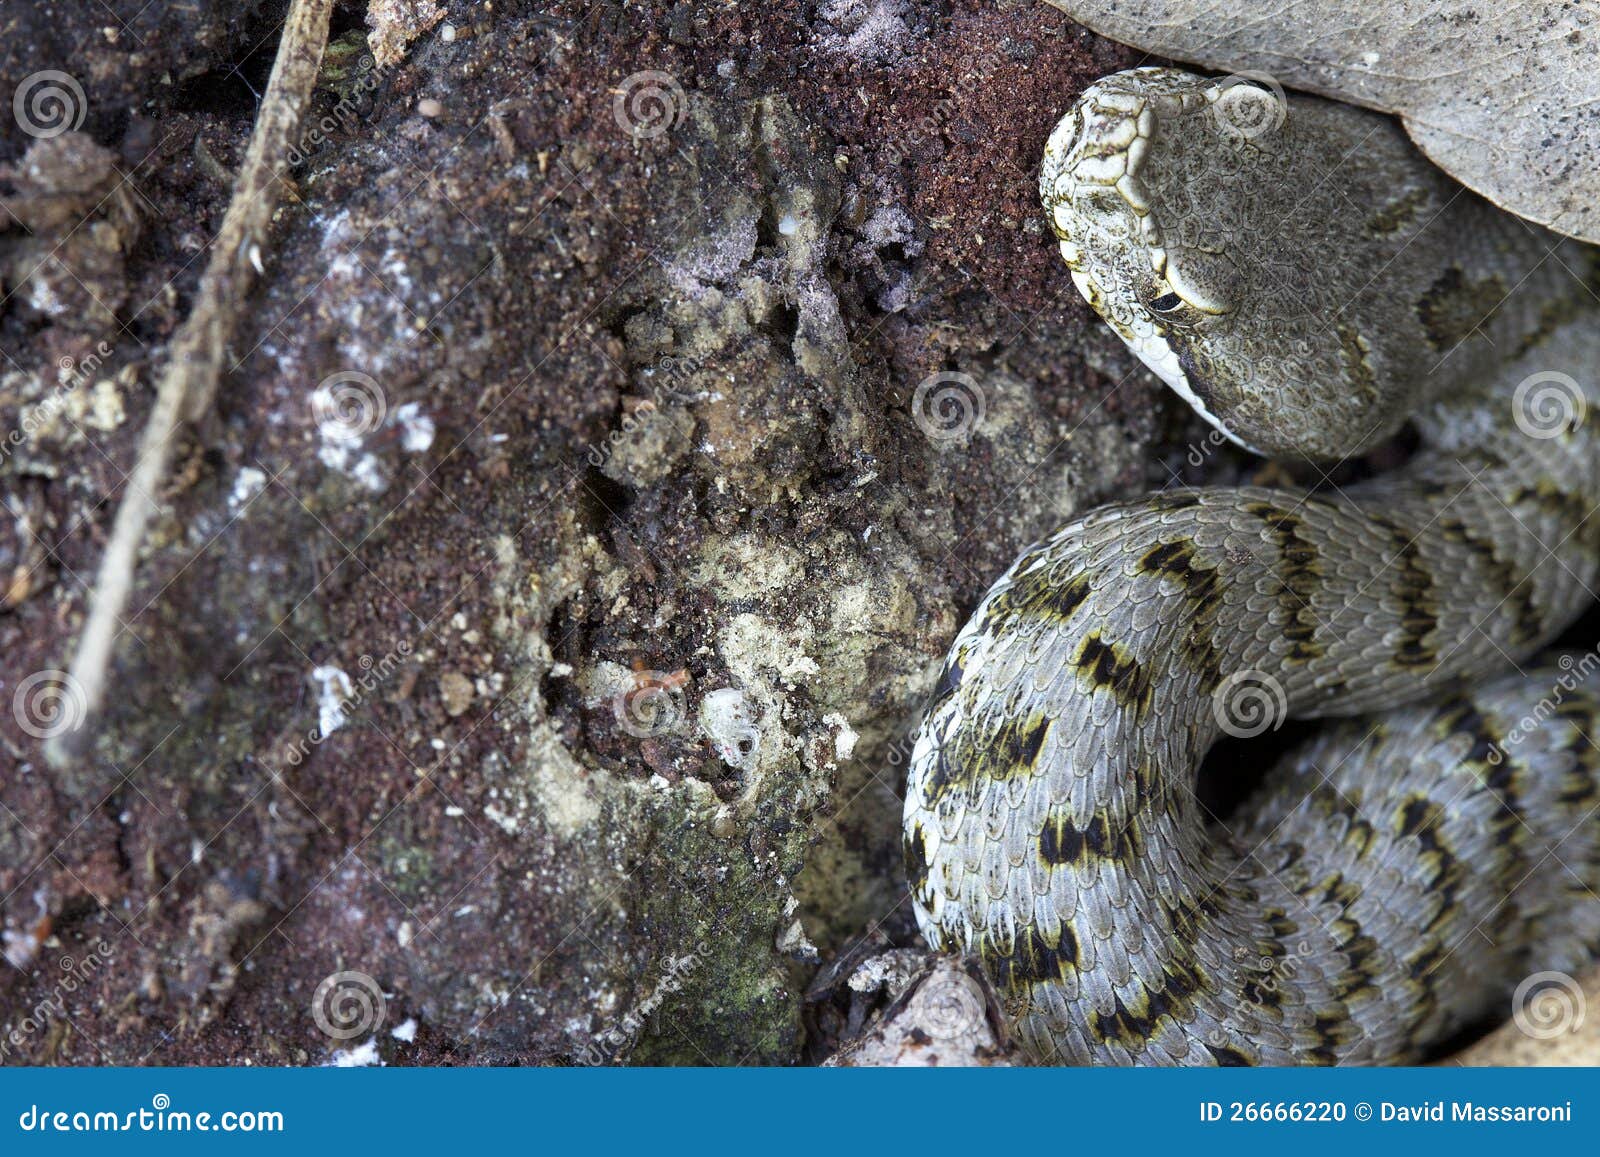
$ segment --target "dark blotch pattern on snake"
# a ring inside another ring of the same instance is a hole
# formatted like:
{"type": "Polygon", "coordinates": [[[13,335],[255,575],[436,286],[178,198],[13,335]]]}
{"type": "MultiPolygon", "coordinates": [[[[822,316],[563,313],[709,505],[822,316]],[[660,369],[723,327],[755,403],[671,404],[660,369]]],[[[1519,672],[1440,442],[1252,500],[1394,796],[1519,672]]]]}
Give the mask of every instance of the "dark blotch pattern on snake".
{"type": "Polygon", "coordinates": [[[1045,205],[1079,289],[1147,364],[1235,439],[1265,452],[1318,460],[1362,453],[1412,421],[1421,446],[1403,469],[1349,488],[1174,490],[1094,510],[1028,550],[990,590],[954,643],[913,752],[905,811],[906,852],[918,920],[935,948],[978,954],[995,979],[1021,1041],[1040,1060],[1073,1063],[1377,1063],[1415,1060],[1457,1028],[1496,1009],[1531,971],[1576,968],[1600,947],[1600,757],[1593,740],[1599,707],[1582,685],[1600,666],[1594,654],[1515,671],[1588,605],[1600,555],[1594,376],[1600,357],[1589,251],[1497,211],[1431,169],[1386,119],[1341,106],[1163,69],[1141,69],[1099,81],[1054,132],[1040,179],[1045,205]],[[1362,716],[1333,724],[1266,774],[1261,794],[1224,826],[1204,812],[1192,791],[1197,767],[1220,734],[1253,735],[1283,716],[1362,716]]]}

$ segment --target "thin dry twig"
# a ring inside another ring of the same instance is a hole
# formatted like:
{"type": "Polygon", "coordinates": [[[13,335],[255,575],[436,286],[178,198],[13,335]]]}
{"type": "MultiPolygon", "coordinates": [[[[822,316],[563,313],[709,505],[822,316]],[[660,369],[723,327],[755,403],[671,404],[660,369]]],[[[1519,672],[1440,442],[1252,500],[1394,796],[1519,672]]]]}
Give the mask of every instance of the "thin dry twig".
{"type": "Polygon", "coordinates": [[[217,389],[227,343],[260,267],[260,240],[265,238],[277,205],[288,158],[320,70],[333,0],[294,0],[286,18],[275,62],[234,192],[199,285],[193,309],[173,341],[139,451],[104,554],[70,674],[80,692],[78,724],[49,741],[45,754],[56,767],[68,764],[83,752],[93,731],[89,725],[101,704],[115,644],[123,629],[122,616],[132,590],[139,553],[181,430],[208,412],[217,389]]]}

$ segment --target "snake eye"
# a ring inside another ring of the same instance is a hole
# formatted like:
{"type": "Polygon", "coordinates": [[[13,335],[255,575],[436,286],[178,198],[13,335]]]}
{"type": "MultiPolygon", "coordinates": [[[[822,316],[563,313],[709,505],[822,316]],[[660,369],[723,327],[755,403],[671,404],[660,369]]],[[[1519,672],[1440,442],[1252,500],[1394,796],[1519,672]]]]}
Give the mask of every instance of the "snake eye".
{"type": "Polygon", "coordinates": [[[1166,313],[1175,310],[1183,301],[1176,292],[1168,292],[1156,298],[1149,303],[1149,308],[1158,313],[1166,313]]]}

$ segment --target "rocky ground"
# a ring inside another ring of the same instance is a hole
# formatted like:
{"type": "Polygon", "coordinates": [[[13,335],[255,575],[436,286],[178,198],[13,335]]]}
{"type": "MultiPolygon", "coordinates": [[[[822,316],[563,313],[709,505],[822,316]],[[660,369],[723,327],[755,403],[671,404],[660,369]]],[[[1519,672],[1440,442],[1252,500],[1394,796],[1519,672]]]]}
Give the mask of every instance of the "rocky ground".
{"type": "Polygon", "coordinates": [[[850,1024],[844,1001],[818,978],[864,947],[915,945],[897,845],[906,733],[961,617],[1020,547],[1087,505],[1170,481],[1215,449],[1088,317],[1035,208],[1036,160],[1053,121],[1088,80],[1138,59],[1030,0],[483,4],[385,0],[339,7],[314,112],[213,412],[185,439],[142,564],[89,759],[56,771],[40,755],[73,690],[62,678],[172,332],[186,315],[270,66],[286,4],[70,5],[34,0],[0,21],[0,700],[0,1056],[13,1063],[636,1062],[792,1063],[820,1058],[850,1024]]]}

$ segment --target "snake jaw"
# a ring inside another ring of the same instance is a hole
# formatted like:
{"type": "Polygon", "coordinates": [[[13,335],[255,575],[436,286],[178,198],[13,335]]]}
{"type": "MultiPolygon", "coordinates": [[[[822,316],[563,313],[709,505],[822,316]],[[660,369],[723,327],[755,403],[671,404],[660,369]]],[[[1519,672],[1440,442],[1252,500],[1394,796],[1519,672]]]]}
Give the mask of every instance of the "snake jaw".
{"type": "Polygon", "coordinates": [[[1203,393],[1192,384],[1183,362],[1167,331],[1140,313],[1125,313],[1110,308],[1101,289],[1088,271],[1072,267],[1070,274],[1075,285],[1090,307],[1106,321],[1144,365],[1182,398],[1195,412],[1236,445],[1251,453],[1262,454],[1261,449],[1235,433],[1209,405],[1203,393]]]}

